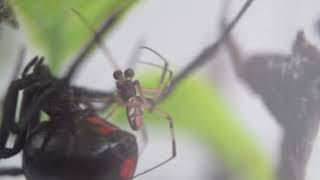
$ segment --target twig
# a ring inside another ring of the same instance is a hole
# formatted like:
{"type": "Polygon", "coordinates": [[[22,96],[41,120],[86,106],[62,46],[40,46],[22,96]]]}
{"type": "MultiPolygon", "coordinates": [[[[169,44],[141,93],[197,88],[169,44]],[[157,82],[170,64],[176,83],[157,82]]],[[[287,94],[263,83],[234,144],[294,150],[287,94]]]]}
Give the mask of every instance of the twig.
{"type": "Polygon", "coordinates": [[[216,56],[220,46],[224,44],[223,43],[226,39],[229,34],[253,2],[255,0],[248,0],[243,6],[231,23],[228,25],[226,29],[218,40],[201,51],[197,57],[184,69],[173,79],[170,87],[168,91],[164,94],[160,100],[162,100],[172,93],[172,92],[180,82],[198,68],[216,56]]]}
{"type": "Polygon", "coordinates": [[[80,51],[76,56],[74,59],[69,72],[65,75],[64,79],[68,81],[70,81],[75,74],[78,69],[78,68],[83,62],[89,54],[90,51],[105,32],[111,29],[111,28],[117,21],[121,16],[124,11],[125,11],[131,0],[124,0],[124,3],[117,9],[105,20],[100,27],[93,36],[80,51]]]}

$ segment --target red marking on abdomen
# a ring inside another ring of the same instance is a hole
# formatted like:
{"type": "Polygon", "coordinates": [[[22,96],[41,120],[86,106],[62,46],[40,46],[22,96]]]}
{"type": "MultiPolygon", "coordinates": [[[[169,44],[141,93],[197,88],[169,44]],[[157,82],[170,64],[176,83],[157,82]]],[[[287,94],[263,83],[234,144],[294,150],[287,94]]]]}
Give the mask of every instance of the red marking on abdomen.
{"type": "Polygon", "coordinates": [[[122,179],[120,180],[130,180],[132,177],[134,173],[136,165],[137,162],[135,157],[131,156],[129,156],[123,163],[121,166],[120,172],[120,176],[122,179]]]}
{"type": "Polygon", "coordinates": [[[117,130],[117,128],[116,128],[110,124],[108,123],[103,119],[97,116],[91,116],[86,119],[89,123],[97,126],[98,127],[94,130],[99,134],[104,135],[106,135],[112,132],[117,130]]]}
{"type": "Polygon", "coordinates": [[[87,120],[88,122],[96,125],[105,125],[106,124],[104,119],[101,118],[97,116],[90,116],[92,117],[88,117],[87,120]]]}
{"type": "Polygon", "coordinates": [[[96,130],[99,134],[106,135],[116,130],[114,128],[106,127],[100,127],[97,129],[96,130]]]}

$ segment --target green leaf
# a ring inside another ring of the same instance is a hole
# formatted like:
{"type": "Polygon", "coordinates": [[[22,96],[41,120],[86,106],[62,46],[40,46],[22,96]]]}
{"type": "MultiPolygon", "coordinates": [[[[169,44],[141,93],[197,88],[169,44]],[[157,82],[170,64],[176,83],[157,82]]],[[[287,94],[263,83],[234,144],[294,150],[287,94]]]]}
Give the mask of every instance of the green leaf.
{"type": "MultiPolygon", "coordinates": [[[[244,176],[248,180],[273,180],[273,169],[270,160],[249,134],[233,114],[221,96],[208,82],[204,81],[204,77],[194,76],[182,82],[166,100],[159,105],[159,109],[170,114],[174,121],[175,128],[178,132],[182,130],[187,132],[193,136],[197,136],[205,142],[210,149],[221,157],[230,168],[244,176]]],[[[154,123],[162,126],[167,122],[158,116],[156,112],[145,114],[145,119],[146,123],[154,123]]],[[[143,87],[154,87],[160,81],[154,79],[152,73],[144,75],[143,87]]],[[[116,116],[116,119],[125,119],[124,112],[122,109],[116,116]]]]}
{"type": "MultiPolygon", "coordinates": [[[[64,61],[74,54],[76,50],[83,46],[93,34],[80,19],[71,9],[77,10],[92,26],[91,28],[95,29],[109,16],[119,7],[123,4],[124,1],[118,0],[95,0],[91,1],[85,0],[48,0],[50,1],[42,0],[11,0],[10,2],[16,11],[22,27],[26,28],[28,33],[32,38],[38,47],[44,51],[52,69],[57,72],[63,64],[64,61]]],[[[137,0],[128,0],[128,8],[137,0]]]]}
{"type": "Polygon", "coordinates": [[[258,180],[272,180],[272,168],[271,163],[264,153],[258,146],[236,118],[234,117],[232,112],[216,90],[201,78],[197,77],[193,77],[183,82],[165,102],[160,107],[167,112],[170,112],[176,123],[178,129],[183,128],[188,132],[192,133],[200,137],[208,143],[208,146],[218,153],[229,165],[242,174],[246,175],[245,179],[258,180]]]}

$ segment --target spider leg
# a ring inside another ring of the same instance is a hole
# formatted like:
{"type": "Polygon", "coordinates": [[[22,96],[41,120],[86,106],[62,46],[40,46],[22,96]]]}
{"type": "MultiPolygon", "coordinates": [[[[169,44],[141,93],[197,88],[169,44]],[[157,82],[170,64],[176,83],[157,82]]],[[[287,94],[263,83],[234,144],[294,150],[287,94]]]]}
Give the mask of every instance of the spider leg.
{"type": "Polygon", "coordinates": [[[165,94],[166,94],[170,87],[173,76],[173,71],[168,68],[168,62],[161,56],[163,58],[161,58],[165,63],[165,67],[160,66],[152,63],[146,62],[139,62],[145,64],[150,65],[163,69],[163,72],[160,81],[159,86],[156,88],[141,88],[143,93],[149,93],[153,94],[153,97],[151,101],[149,101],[150,105],[149,111],[153,111],[156,106],[158,101],[164,93],[165,94]],[[167,81],[164,81],[165,76],[166,76],[165,72],[169,72],[169,76],[167,81]]]}
{"type": "Polygon", "coordinates": [[[19,124],[20,131],[22,130],[20,129],[28,131],[34,128],[39,122],[40,124],[40,117],[41,113],[40,112],[40,108],[38,111],[34,113],[32,117],[32,121],[28,121],[27,123],[27,119],[25,117],[28,112],[32,109],[32,106],[31,106],[35,100],[35,98],[34,96],[38,89],[41,88],[46,87],[50,85],[50,83],[43,83],[45,84],[39,83],[37,82],[32,85],[24,90],[23,95],[23,99],[22,99],[20,116],[18,126],[19,124]],[[28,124],[27,128],[26,130],[24,126],[23,128],[23,124],[28,124]]]}
{"type": "Polygon", "coordinates": [[[20,116],[18,123],[15,122],[15,117],[17,105],[18,95],[18,91],[34,86],[34,79],[26,77],[27,78],[20,79],[12,82],[10,85],[5,98],[3,110],[3,121],[0,130],[1,145],[0,150],[0,158],[7,158],[11,157],[20,152],[23,147],[26,138],[27,126],[25,128],[21,128],[20,124],[23,123],[24,111],[25,113],[30,105],[30,101],[33,97],[33,93],[27,94],[24,90],[24,94],[21,107],[20,116]],[[5,148],[10,132],[17,134],[17,136],[14,142],[14,146],[11,148],[5,148]]]}
{"type": "MultiPolygon", "coordinates": [[[[45,101],[47,101],[48,98],[50,94],[51,94],[56,90],[60,88],[65,85],[63,81],[59,82],[56,83],[47,87],[45,91],[38,97],[36,101],[31,104],[33,104],[28,110],[25,114],[23,119],[24,120],[19,123],[19,127],[20,127],[23,134],[27,134],[28,129],[32,129],[39,123],[40,117],[41,107],[45,101]]],[[[49,135],[48,135],[42,144],[42,148],[44,148],[50,138],[49,135]]]]}
{"type": "Polygon", "coordinates": [[[93,47],[103,34],[111,28],[114,24],[121,16],[121,15],[126,9],[130,4],[131,1],[124,1],[123,4],[114,11],[100,26],[95,32],[94,36],[90,39],[80,51],[74,59],[70,69],[69,70],[64,76],[63,79],[67,81],[68,83],[74,76],[74,75],[78,69],[78,66],[81,65],[88,55],[93,47]]]}
{"type": "Polygon", "coordinates": [[[53,90],[54,86],[45,91],[38,99],[38,101],[34,102],[34,94],[33,87],[37,87],[41,86],[44,87],[48,85],[47,83],[42,84],[37,82],[32,78],[29,77],[33,75],[29,75],[22,79],[17,80],[12,82],[10,86],[5,99],[3,115],[3,120],[0,131],[1,144],[0,151],[0,158],[8,158],[13,156],[20,152],[24,145],[27,135],[28,130],[31,129],[39,123],[40,119],[40,115],[41,105],[45,99],[53,90]],[[18,124],[15,123],[15,115],[17,103],[18,95],[18,90],[26,89],[23,94],[24,94],[20,115],[21,119],[20,117],[18,124]],[[9,133],[15,131],[16,131],[17,136],[15,140],[13,148],[6,148],[5,146],[9,136],[9,133]]]}
{"type": "Polygon", "coordinates": [[[164,66],[163,67],[156,65],[155,65],[151,63],[147,63],[143,62],[143,63],[155,66],[155,67],[159,67],[159,68],[163,69],[163,70],[160,80],[160,84],[162,84],[165,78],[166,74],[168,70],[169,64],[168,62],[161,54],[154,50],[150,48],[145,46],[142,46],[139,48],[148,50],[160,57],[160,59],[164,62],[164,66]]]}
{"type": "Polygon", "coordinates": [[[153,104],[154,100],[154,96],[153,98],[147,98],[144,92],[142,87],[141,86],[139,81],[137,80],[135,80],[134,83],[136,87],[137,88],[140,95],[141,96],[139,96],[143,103],[146,108],[147,106],[147,108],[151,113],[154,109],[155,105],[153,104]]]}
{"type": "Polygon", "coordinates": [[[144,94],[143,90],[139,81],[137,80],[136,80],[133,82],[137,89],[138,89],[138,93],[140,94],[140,97],[143,103],[146,107],[150,107],[150,105],[147,99],[144,94]]]}
{"type": "MultiPolygon", "coordinates": [[[[20,125],[24,122],[23,115],[27,108],[31,104],[26,102],[27,98],[33,96],[31,93],[30,96],[24,96],[22,102],[19,120],[17,124],[15,118],[17,108],[18,96],[19,91],[27,88],[32,87],[36,80],[32,75],[26,75],[31,68],[31,67],[37,64],[42,63],[43,59],[42,57],[38,62],[38,57],[35,57],[26,67],[23,71],[22,76],[23,78],[11,82],[6,94],[3,106],[2,121],[0,129],[0,158],[8,158],[20,152],[23,147],[25,141],[27,129],[28,127],[26,126],[22,129],[20,125]],[[17,136],[14,142],[14,146],[11,148],[6,148],[6,144],[9,138],[10,132],[18,135],[17,136]]],[[[26,121],[25,124],[30,125],[26,121]]]]}
{"type": "Polygon", "coordinates": [[[12,148],[4,148],[0,149],[0,158],[9,158],[15,155],[20,152],[23,147],[23,146],[25,142],[26,137],[26,133],[22,132],[23,133],[19,133],[15,140],[14,145],[12,148]]]}
{"type": "Polygon", "coordinates": [[[168,124],[169,124],[170,132],[172,147],[172,154],[169,158],[154,166],[153,167],[146,170],[140,173],[139,173],[132,178],[135,178],[151,171],[165,164],[176,157],[177,152],[176,151],[176,146],[175,133],[174,128],[173,121],[169,114],[166,113],[156,108],[155,111],[156,112],[160,113],[158,114],[160,115],[167,120],[168,124]]]}
{"type": "Polygon", "coordinates": [[[107,119],[113,115],[120,106],[120,105],[121,104],[117,103],[116,104],[111,110],[104,118],[107,119]]]}
{"type": "Polygon", "coordinates": [[[130,68],[134,69],[137,63],[139,58],[140,52],[139,50],[142,45],[145,44],[145,40],[142,38],[140,38],[137,42],[130,55],[129,58],[126,69],[129,68],[130,68]]]}
{"type": "MultiPolygon", "coordinates": [[[[135,50],[131,58],[130,59],[129,64],[133,67],[136,63],[137,62],[163,69],[160,80],[159,86],[156,88],[144,89],[140,87],[136,86],[142,90],[137,89],[140,91],[140,94],[146,93],[148,91],[153,91],[153,100],[148,102],[152,102],[151,103],[149,110],[152,112],[156,105],[155,101],[156,102],[161,98],[162,94],[165,94],[167,90],[169,90],[170,85],[172,80],[173,74],[172,70],[169,69],[169,64],[167,60],[159,53],[152,49],[148,47],[139,45],[141,46],[137,46],[141,49],[145,49],[150,51],[160,57],[160,59],[164,62],[164,66],[159,66],[159,65],[148,62],[141,61],[137,61],[138,59],[138,50],[135,50]],[[165,82],[166,74],[169,73],[169,77],[167,81],[168,82],[165,82]]],[[[145,95],[141,95],[143,99],[143,97],[145,95]]],[[[145,99],[144,102],[146,102],[145,99]]]]}
{"type": "Polygon", "coordinates": [[[15,117],[17,105],[18,96],[18,92],[23,89],[29,86],[35,81],[31,78],[25,78],[17,80],[16,80],[11,83],[7,91],[4,102],[3,106],[2,115],[2,121],[0,129],[0,149],[4,148],[7,142],[9,135],[10,131],[14,128],[15,124],[15,117]]]}
{"type": "Polygon", "coordinates": [[[139,155],[140,157],[142,153],[143,153],[149,142],[149,138],[147,130],[145,125],[143,125],[140,130],[141,134],[142,141],[141,146],[141,148],[139,148],[139,155]]]}
{"type": "MultiPolygon", "coordinates": [[[[14,70],[11,76],[10,82],[11,82],[17,79],[19,75],[19,73],[21,70],[23,64],[23,60],[25,56],[26,50],[24,47],[22,47],[19,52],[18,59],[17,57],[17,62],[14,68],[14,70]]],[[[1,97],[0,108],[1,109],[3,109],[3,100],[1,97]]]]}
{"type": "Polygon", "coordinates": [[[163,67],[159,65],[148,62],[143,61],[139,61],[139,63],[140,63],[152,66],[159,68],[163,70],[162,73],[160,80],[159,87],[160,88],[161,86],[165,86],[162,88],[164,88],[170,85],[173,74],[173,71],[168,68],[168,65],[168,64],[164,66],[167,66],[167,67],[163,67]],[[166,72],[170,73],[169,74],[169,78],[168,78],[167,82],[164,81],[166,76],[166,72]]]}
{"type": "Polygon", "coordinates": [[[37,66],[36,65],[43,62],[43,58],[38,59],[40,58],[37,56],[35,56],[26,66],[23,71],[21,76],[23,77],[23,78],[27,76],[27,74],[33,66],[37,66]]]}

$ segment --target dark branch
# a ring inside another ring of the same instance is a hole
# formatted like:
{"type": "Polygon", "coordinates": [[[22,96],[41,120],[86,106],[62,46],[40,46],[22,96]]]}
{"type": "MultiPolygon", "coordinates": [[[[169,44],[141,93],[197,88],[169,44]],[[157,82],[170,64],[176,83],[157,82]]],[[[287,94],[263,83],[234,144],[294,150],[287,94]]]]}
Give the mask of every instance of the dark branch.
{"type": "Polygon", "coordinates": [[[113,25],[117,22],[130,3],[131,0],[125,0],[123,4],[110,15],[102,24],[98,29],[94,35],[85,45],[80,51],[74,59],[73,62],[74,62],[71,67],[69,72],[65,75],[64,79],[68,81],[70,81],[76,72],[76,71],[81,64],[86,58],[89,54],[91,50],[104,33],[111,29],[113,25]]]}
{"type": "Polygon", "coordinates": [[[215,57],[219,49],[219,48],[227,38],[229,34],[250,6],[254,0],[248,0],[243,6],[231,23],[227,26],[225,30],[222,34],[220,38],[214,43],[210,45],[201,51],[199,55],[183,70],[173,79],[170,88],[167,93],[163,95],[161,99],[165,99],[174,89],[179,83],[180,81],[184,79],[194,71],[201,66],[210,60],[215,57]]]}

